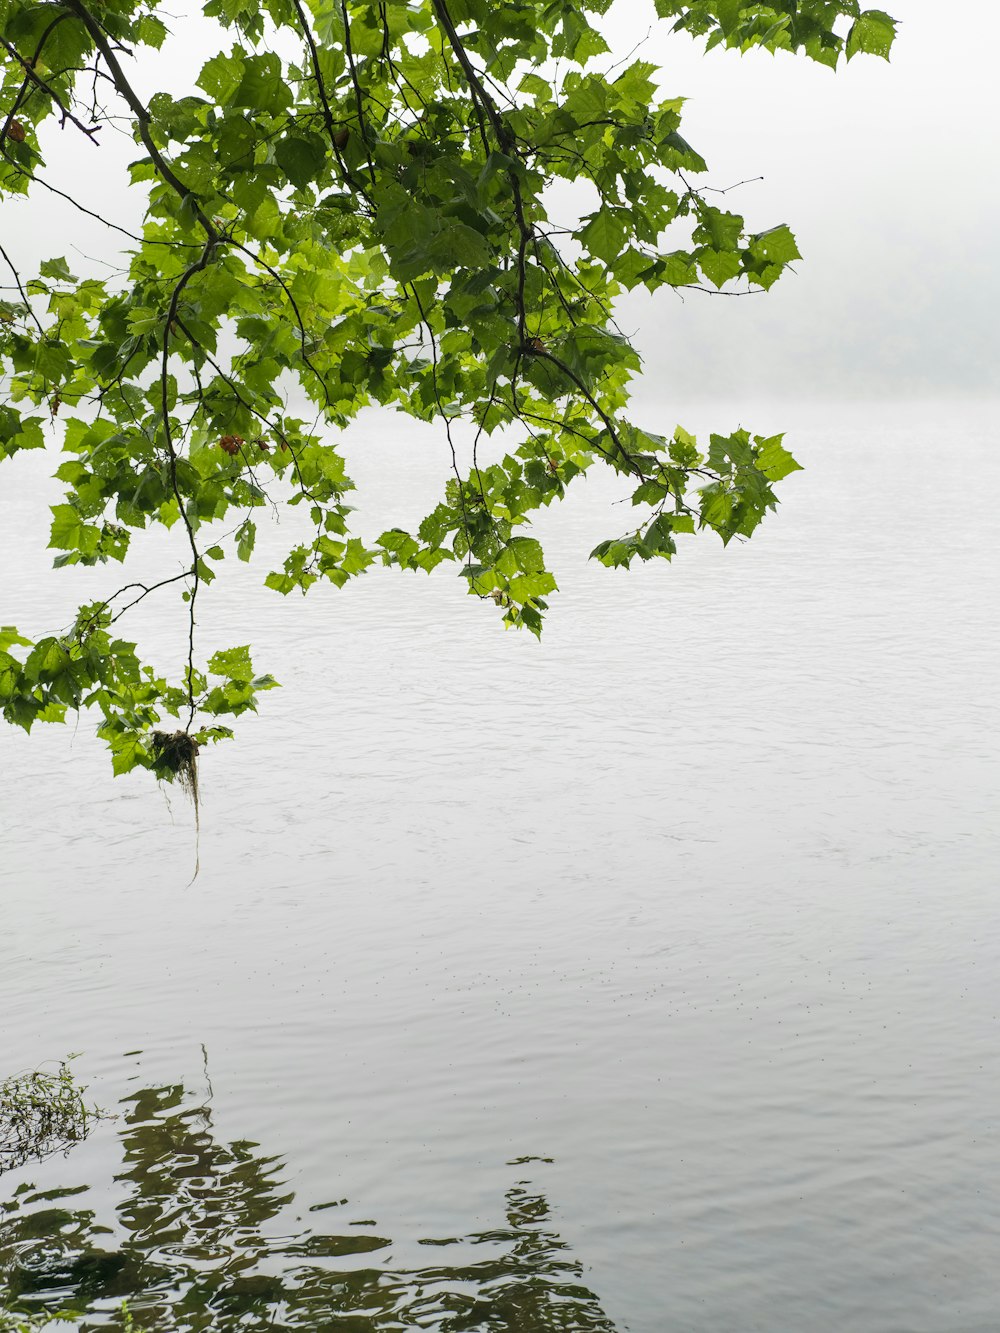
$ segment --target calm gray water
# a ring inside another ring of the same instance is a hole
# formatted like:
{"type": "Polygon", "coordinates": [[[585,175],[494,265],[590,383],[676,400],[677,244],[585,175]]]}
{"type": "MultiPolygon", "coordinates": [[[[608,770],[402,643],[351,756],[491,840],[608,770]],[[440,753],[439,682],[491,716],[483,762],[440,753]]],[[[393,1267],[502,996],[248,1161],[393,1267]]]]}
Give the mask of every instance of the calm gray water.
{"type": "MultiPolygon", "coordinates": [[[[88,726],[0,734],[4,920],[0,948],[0,1075],[77,1051],[76,1069],[102,1105],[168,1085],[220,1146],[249,1140],[279,1180],[261,1272],[294,1242],[364,1287],[347,1328],[444,1328],[447,1300],[481,1299],[479,1328],[904,1333],[971,1333],[1000,1327],[1000,944],[996,655],[1000,454],[995,412],[945,406],[743,414],[766,430],[792,421],[792,447],[808,469],[784,483],[785,504],[751,543],[725,552],[714,540],[695,540],[673,565],[613,574],[585,561],[590,547],[629,521],[597,478],[540,526],[561,582],[542,644],[505,632],[449,571],[429,579],[378,571],[349,588],[286,601],[256,587],[246,571],[204,605],[205,648],[254,641],[258,665],[284,682],[231,744],[204,756],[200,875],[194,883],[191,811],[140,775],[116,781],[88,726]],[[479,1261],[519,1264],[527,1252],[563,1257],[586,1295],[489,1321],[490,1287],[479,1261]],[[424,1293],[408,1314],[377,1315],[367,1284],[424,1293]]],[[[36,1235],[52,1235],[52,1193],[107,1227],[106,1248],[129,1229],[127,1166],[144,1153],[127,1124],[156,1124],[167,1094],[148,1101],[61,1158],[1,1178],[0,1249],[10,1287],[45,1305],[74,1283],[47,1279],[36,1235]],[[17,1262],[43,1274],[25,1287],[17,1262]]],[[[6,573],[0,619],[40,629],[63,624],[79,593],[107,587],[107,571],[48,573],[41,484],[25,502],[14,483],[38,476],[36,458],[5,464],[0,553],[6,573]]],[[[408,519],[436,494],[447,460],[440,441],[390,417],[360,425],[349,448],[366,531],[408,519]]],[[[132,626],[169,666],[178,624],[149,599],[132,626]]],[[[681,419],[729,429],[737,415],[718,408],[681,419]]],[[[330,1311],[308,1327],[342,1327],[330,1311]]]]}

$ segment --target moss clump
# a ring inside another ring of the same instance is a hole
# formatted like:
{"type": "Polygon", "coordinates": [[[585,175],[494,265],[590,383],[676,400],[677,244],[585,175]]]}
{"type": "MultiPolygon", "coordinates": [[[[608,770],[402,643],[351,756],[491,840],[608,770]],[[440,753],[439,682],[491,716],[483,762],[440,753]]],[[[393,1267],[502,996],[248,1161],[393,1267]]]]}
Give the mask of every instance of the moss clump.
{"type": "Polygon", "coordinates": [[[176,780],[180,786],[191,798],[197,815],[198,807],[198,777],[197,760],[199,752],[198,742],[186,731],[167,732],[153,731],[150,738],[150,752],[157,777],[171,781],[176,780]]]}

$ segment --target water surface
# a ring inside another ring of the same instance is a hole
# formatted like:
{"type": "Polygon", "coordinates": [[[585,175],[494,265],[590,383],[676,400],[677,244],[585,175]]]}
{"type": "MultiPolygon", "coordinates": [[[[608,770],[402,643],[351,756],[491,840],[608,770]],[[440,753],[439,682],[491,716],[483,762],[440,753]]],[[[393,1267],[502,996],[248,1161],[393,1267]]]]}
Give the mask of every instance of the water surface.
{"type": "MultiPolygon", "coordinates": [[[[630,518],[596,476],[539,526],[561,583],[542,643],[507,633],[447,570],[432,579],[377,571],[350,588],[281,601],[244,572],[203,606],[205,649],[254,641],[258,665],[284,682],[233,742],[204,757],[200,876],[194,882],[191,812],[139,774],[115,781],[89,726],[0,735],[5,920],[0,950],[0,1074],[73,1052],[96,1100],[122,1113],[71,1154],[0,1178],[0,1258],[8,1299],[111,1311],[124,1294],[165,1328],[164,1292],[193,1290],[189,1328],[237,1326],[235,1309],[211,1304],[239,1269],[242,1318],[277,1327],[551,1329],[964,1333],[997,1328],[1000,1078],[996,660],[998,439],[991,412],[937,407],[800,413],[791,442],[808,469],[784,483],[784,506],[741,548],[697,540],[672,565],[614,574],[586,562],[586,553],[630,518]],[[204,1255],[183,1189],[186,1169],[207,1189],[239,1171],[253,1204],[243,1230],[222,1220],[204,1255]]],[[[38,631],[67,621],[78,594],[107,587],[108,571],[50,573],[38,526],[47,491],[17,498],[37,459],[5,464],[0,533],[6,580],[1,618],[38,631]]],[[[366,531],[405,521],[433,499],[448,463],[441,441],[381,417],[357,429],[349,450],[366,531]]],[[[176,665],[179,621],[147,599],[132,625],[166,667],[176,665]]],[[[729,430],[737,415],[718,408],[682,419],[729,430]]],[[[797,417],[765,411],[745,419],[767,431],[797,417]]]]}

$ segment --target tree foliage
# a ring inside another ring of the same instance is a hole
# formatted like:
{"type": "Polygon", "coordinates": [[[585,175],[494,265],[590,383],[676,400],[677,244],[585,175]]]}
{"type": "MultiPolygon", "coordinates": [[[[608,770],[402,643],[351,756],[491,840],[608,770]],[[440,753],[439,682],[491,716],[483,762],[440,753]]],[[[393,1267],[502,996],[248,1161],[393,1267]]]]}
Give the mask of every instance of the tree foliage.
{"type": "MultiPolygon", "coordinates": [[[[59,446],[63,499],[51,511],[55,566],[123,563],[143,530],[177,527],[183,560],[149,585],[123,577],[60,632],[32,638],[9,627],[0,632],[0,699],[7,719],[25,728],[93,707],[119,773],[141,764],[170,779],[168,714],[193,746],[231,734],[229,723],[276,682],[255,669],[246,645],[204,652],[197,633],[198,605],[226,559],[251,560],[258,524],[273,505],[302,506],[310,531],[264,579],[277,593],[305,592],[320,579],[342,586],[377,562],[419,572],[450,562],[476,597],[495,603],[504,622],[538,634],[555,582],[530,520],[597,462],[629,479],[636,522],[592,552],[606,566],[674,556],[678,536],[709,527],[725,541],[750,536],[775,502],[774,485],[797,466],[779,436],[713,435],[706,448],[684,431],[654,434],[626,411],[639,357],[613,320],[616,297],[632,288],[769,289],[800,254],[787,224],[752,233],[721,195],[700,185],[707,164],[681,133],[682,98],[659,96],[659,70],[640,58],[614,64],[599,24],[611,0],[203,0],[216,42],[191,87],[140,92],[143,51],[183,35],[183,22],[156,0],[0,0],[0,192],[30,196],[41,217],[47,195],[62,188],[45,165],[46,134],[58,123],[86,149],[124,123],[138,146],[129,179],[145,200],[141,231],[131,232],[92,199],[63,197],[106,223],[111,276],[77,275],[56,255],[29,276],[0,248],[11,278],[0,306],[0,459],[26,449],[59,446]],[[381,403],[441,429],[455,462],[441,499],[413,532],[391,526],[371,545],[352,533],[340,432],[368,405],[381,403]],[[139,600],[182,595],[191,629],[173,681],[145,664],[118,624],[139,600]],[[558,183],[570,181],[589,202],[568,220],[557,216],[558,183]],[[471,467],[460,468],[454,434],[460,423],[475,436],[471,467]]],[[[888,55],[894,21],[851,0],[655,0],[655,14],[712,45],[800,52],[831,67],[859,52],[888,55]]]]}

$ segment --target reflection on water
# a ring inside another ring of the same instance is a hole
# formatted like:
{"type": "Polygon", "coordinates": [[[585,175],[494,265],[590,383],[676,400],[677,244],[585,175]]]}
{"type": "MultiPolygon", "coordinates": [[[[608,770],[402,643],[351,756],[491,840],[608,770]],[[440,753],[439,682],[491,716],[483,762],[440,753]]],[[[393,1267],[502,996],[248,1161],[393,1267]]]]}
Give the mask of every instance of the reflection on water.
{"type": "Polygon", "coordinates": [[[216,1138],[209,1108],[191,1105],[180,1085],[144,1089],[128,1099],[120,1130],[125,1165],[117,1180],[123,1191],[112,1216],[104,1217],[89,1203],[87,1188],[37,1190],[24,1182],[9,1202],[0,1203],[0,1267],[5,1301],[9,1309],[73,1311],[81,1328],[122,1326],[121,1303],[124,1298],[138,1327],[151,1330],[339,1328],[356,1332],[418,1328],[489,1333],[614,1332],[596,1297],[580,1281],[582,1270],[551,1226],[546,1198],[526,1181],[512,1181],[505,1198],[505,1226],[463,1238],[427,1239],[429,1263],[411,1272],[391,1266],[391,1242],[368,1223],[341,1235],[285,1230],[294,1195],[282,1185],[280,1158],[262,1155],[251,1142],[222,1143],[216,1138]]]}

